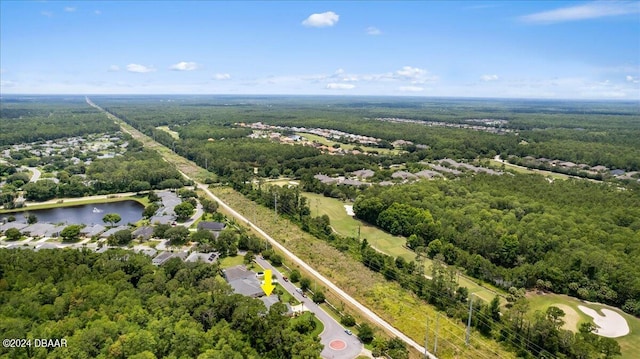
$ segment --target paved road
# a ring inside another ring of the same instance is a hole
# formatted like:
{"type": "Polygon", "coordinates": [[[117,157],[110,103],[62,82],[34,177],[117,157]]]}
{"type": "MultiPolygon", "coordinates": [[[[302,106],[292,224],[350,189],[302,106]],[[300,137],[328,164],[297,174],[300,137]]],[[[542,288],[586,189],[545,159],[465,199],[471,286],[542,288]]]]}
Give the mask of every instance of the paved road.
{"type": "MultiPolygon", "coordinates": [[[[277,248],[289,258],[314,276],[319,279],[322,284],[327,287],[340,296],[346,301],[355,306],[373,322],[382,327],[412,347],[423,353],[431,359],[438,359],[435,355],[425,351],[423,347],[387,322],[365,306],[360,303],[299,258],[257,226],[225,203],[211,192],[206,185],[194,181],[196,185],[235,217],[244,222],[270,242],[273,246],[277,248]]],[[[88,104],[104,112],[104,110],[95,104],[87,97],[86,100],[88,104]]],[[[114,116],[109,114],[110,118],[114,116]]]]}
{"type": "MultiPolygon", "coordinates": [[[[378,325],[385,328],[389,332],[417,350],[421,353],[425,353],[425,348],[381,318],[372,311],[349,295],[295,255],[269,235],[246,218],[229,206],[210,191],[206,185],[197,183],[197,186],[219,203],[218,204],[234,216],[248,225],[270,242],[274,246],[297,264],[309,272],[315,277],[319,279],[322,284],[327,287],[351,304],[357,307],[372,321],[378,325]]],[[[426,351],[427,356],[431,359],[437,359],[436,356],[426,351]]]]}
{"type": "Polygon", "coordinates": [[[33,172],[33,176],[30,178],[30,182],[37,182],[41,176],[41,171],[34,167],[24,167],[26,168],[32,172],[33,172]]]}
{"type": "Polygon", "coordinates": [[[304,308],[314,313],[317,318],[324,324],[324,331],[320,334],[321,343],[325,346],[320,355],[324,358],[355,358],[360,354],[363,348],[362,344],[355,335],[348,335],[340,324],[309,298],[306,298],[296,291],[297,287],[290,282],[284,281],[281,273],[268,262],[260,258],[256,258],[256,262],[265,269],[271,269],[278,282],[282,286],[304,305],[304,308]],[[342,344],[346,346],[343,348],[338,348],[342,344]],[[332,342],[335,348],[332,348],[332,342]]]}

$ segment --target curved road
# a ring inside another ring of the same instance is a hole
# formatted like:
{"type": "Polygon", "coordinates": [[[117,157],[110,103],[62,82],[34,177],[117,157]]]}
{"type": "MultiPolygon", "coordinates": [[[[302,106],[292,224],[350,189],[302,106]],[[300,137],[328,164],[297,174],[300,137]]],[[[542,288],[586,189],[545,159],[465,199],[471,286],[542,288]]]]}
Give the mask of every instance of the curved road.
{"type": "Polygon", "coordinates": [[[306,310],[313,312],[318,319],[324,324],[324,331],[320,334],[321,342],[324,346],[321,355],[324,358],[356,358],[361,352],[364,346],[355,335],[348,335],[340,324],[309,298],[303,296],[297,291],[297,287],[292,283],[284,280],[280,272],[264,259],[256,258],[255,260],[259,265],[265,269],[271,269],[274,276],[280,285],[294,296],[296,300],[301,302],[306,310]],[[344,349],[336,344],[345,344],[344,349]],[[333,341],[335,349],[331,344],[333,341]]]}
{"type": "MultiPolygon", "coordinates": [[[[369,319],[399,338],[409,345],[416,349],[421,353],[425,352],[425,348],[381,318],[376,314],[353,298],[295,255],[269,235],[246,218],[225,203],[211,192],[206,185],[196,182],[198,187],[206,193],[234,216],[248,225],[270,242],[273,246],[277,248],[298,265],[299,265],[319,279],[322,284],[329,288],[351,304],[359,308],[369,319]]],[[[437,359],[437,357],[429,352],[426,352],[427,356],[431,359],[437,359]]]]}

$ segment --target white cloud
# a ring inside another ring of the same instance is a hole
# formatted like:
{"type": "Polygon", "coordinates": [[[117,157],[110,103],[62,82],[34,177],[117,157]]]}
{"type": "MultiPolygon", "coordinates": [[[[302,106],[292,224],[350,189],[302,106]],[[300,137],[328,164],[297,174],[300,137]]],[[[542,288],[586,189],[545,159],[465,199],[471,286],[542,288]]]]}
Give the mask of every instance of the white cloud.
{"type": "Polygon", "coordinates": [[[227,80],[231,79],[231,75],[227,73],[218,73],[214,75],[214,79],[217,80],[227,80]]]}
{"type": "Polygon", "coordinates": [[[369,35],[378,35],[382,34],[381,30],[378,29],[378,28],[371,26],[366,28],[366,33],[369,35]]]}
{"type": "Polygon", "coordinates": [[[347,89],[351,89],[355,88],[355,85],[351,84],[339,83],[330,83],[326,85],[326,89],[338,89],[342,90],[347,89]]]}
{"type": "Polygon", "coordinates": [[[570,21],[574,21],[591,19],[603,17],[616,16],[631,14],[640,13],[640,2],[599,1],[595,1],[587,4],[566,7],[553,10],[526,15],[520,17],[521,22],[547,24],[570,21]]]}
{"type": "Polygon", "coordinates": [[[402,78],[411,79],[416,79],[421,77],[426,74],[426,70],[409,66],[405,66],[401,69],[395,72],[395,74],[400,77],[402,78]]]}
{"type": "Polygon", "coordinates": [[[103,13],[99,10],[95,10],[94,13],[96,15],[100,15],[103,13]]]}
{"type": "Polygon", "coordinates": [[[108,69],[109,72],[116,72],[120,71],[120,67],[117,65],[110,65],[108,69]]]}
{"type": "Polygon", "coordinates": [[[12,87],[16,86],[16,83],[12,81],[6,80],[0,80],[0,88],[3,87],[12,87]]]}
{"type": "Polygon", "coordinates": [[[499,76],[494,74],[485,74],[480,77],[481,80],[487,82],[491,81],[495,81],[499,79],[499,76]]]}
{"type": "Polygon", "coordinates": [[[339,15],[331,11],[321,13],[315,13],[311,15],[301,23],[305,26],[310,27],[329,27],[335,25],[339,19],[339,15]]]}
{"type": "Polygon", "coordinates": [[[148,67],[143,65],[137,64],[128,64],[126,67],[127,71],[137,73],[147,73],[157,71],[152,67],[148,67]]]}
{"type": "Polygon", "coordinates": [[[635,84],[640,83],[640,79],[636,78],[638,77],[632,77],[634,76],[627,75],[626,77],[626,81],[629,82],[630,82],[635,84]]]}
{"type": "Polygon", "coordinates": [[[66,12],[75,12],[76,10],[76,8],[74,7],[65,7],[64,10],[66,12]]]}
{"type": "Polygon", "coordinates": [[[53,12],[49,11],[41,11],[41,15],[48,17],[53,17],[53,12]]]}
{"type": "Polygon", "coordinates": [[[423,87],[415,86],[402,86],[398,88],[399,91],[406,92],[417,92],[424,91],[424,89],[423,87]]]}
{"type": "Polygon", "coordinates": [[[191,71],[195,70],[199,67],[197,63],[193,62],[183,62],[185,61],[174,64],[170,68],[171,70],[180,71],[191,71]]]}

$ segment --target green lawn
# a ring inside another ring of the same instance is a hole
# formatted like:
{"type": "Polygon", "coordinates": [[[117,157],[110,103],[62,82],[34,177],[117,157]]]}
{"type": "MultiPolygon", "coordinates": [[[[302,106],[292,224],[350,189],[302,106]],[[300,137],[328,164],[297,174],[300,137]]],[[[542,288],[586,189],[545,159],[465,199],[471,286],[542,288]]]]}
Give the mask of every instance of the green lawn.
{"type": "MultiPolygon", "coordinates": [[[[409,249],[405,247],[405,237],[394,236],[376,227],[365,223],[348,215],[343,205],[352,205],[352,203],[343,202],[337,199],[325,197],[319,194],[305,192],[304,196],[308,198],[312,216],[322,215],[326,214],[330,217],[331,225],[336,232],[344,236],[357,237],[360,229],[360,239],[367,239],[371,246],[381,252],[396,257],[400,256],[409,261],[415,260],[415,253],[409,249]]],[[[490,286],[486,284],[480,285],[475,281],[466,277],[460,276],[459,281],[460,285],[468,288],[469,292],[488,302],[493,299],[497,293],[504,294],[498,289],[490,286]]],[[[431,260],[425,259],[425,273],[430,276],[431,270],[431,260]]]]}
{"type": "Polygon", "coordinates": [[[554,294],[534,294],[529,297],[530,305],[530,314],[532,315],[536,310],[545,311],[548,307],[553,305],[558,306],[571,308],[574,312],[564,317],[570,321],[577,319],[574,328],[566,328],[575,331],[580,323],[585,322],[593,322],[591,317],[579,310],[578,305],[586,306],[598,311],[602,308],[606,308],[618,312],[626,319],[630,329],[630,333],[624,337],[615,338],[621,346],[622,355],[621,359],[634,359],[640,357],[640,319],[625,313],[616,308],[596,303],[584,302],[578,299],[564,295],[554,294]]]}
{"type": "Polygon", "coordinates": [[[220,268],[223,268],[222,269],[244,264],[244,257],[239,255],[237,256],[231,257],[227,257],[223,258],[220,262],[220,268]]]}

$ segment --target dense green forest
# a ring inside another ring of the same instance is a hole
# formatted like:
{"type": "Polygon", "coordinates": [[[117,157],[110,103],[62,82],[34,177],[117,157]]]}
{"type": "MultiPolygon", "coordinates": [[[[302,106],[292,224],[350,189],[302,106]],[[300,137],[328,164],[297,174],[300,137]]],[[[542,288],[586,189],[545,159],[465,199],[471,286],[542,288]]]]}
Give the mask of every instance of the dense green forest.
{"type": "Polygon", "coordinates": [[[65,137],[80,136],[92,133],[101,133],[118,131],[118,126],[95,109],[90,107],[84,102],[84,98],[36,97],[23,98],[3,97],[0,103],[0,146],[7,145],[55,139],[65,137]]]}
{"type": "Polygon", "coordinates": [[[640,272],[636,262],[640,256],[640,193],[609,185],[573,180],[549,182],[541,176],[526,175],[500,176],[477,175],[454,181],[435,180],[394,187],[373,187],[362,192],[354,204],[354,212],[358,218],[381,227],[393,234],[406,236],[408,247],[432,257],[442,254],[446,263],[465,268],[468,274],[507,288],[511,287],[540,288],[568,294],[584,299],[612,304],[636,315],[640,315],[640,272]]]}
{"type": "Polygon", "coordinates": [[[0,356],[7,358],[201,358],[318,358],[322,347],[317,337],[310,337],[310,326],[285,316],[286,306],[276,303],[268,311],[261,301],[233,293],[231,288],[218,277],[218,268],[216,264],[187,263],[175,258],[159,268],[153,265],[148,257],[128,251],[111,250],[103,254],[72,250],[46,250],[38,251],[0,249],[0,331],[4,338],[29,338],[66,339],[67,347],[51,348],[0,348],[0,356]]]}

